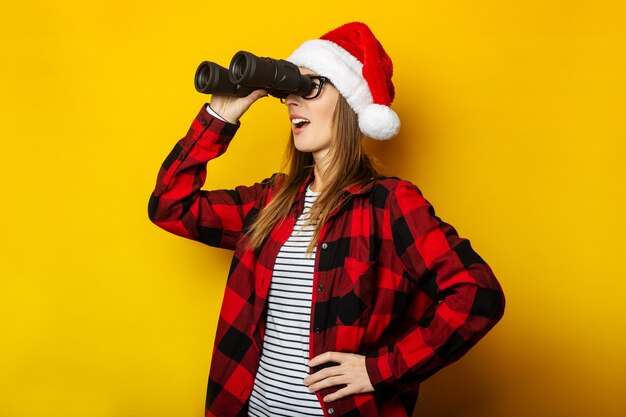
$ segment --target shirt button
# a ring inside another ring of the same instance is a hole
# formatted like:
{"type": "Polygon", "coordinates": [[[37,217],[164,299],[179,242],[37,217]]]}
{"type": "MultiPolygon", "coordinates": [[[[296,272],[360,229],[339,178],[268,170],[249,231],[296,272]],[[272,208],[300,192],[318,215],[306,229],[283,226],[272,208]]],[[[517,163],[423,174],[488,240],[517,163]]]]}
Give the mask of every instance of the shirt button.
{"type": "Polygon", "coordinates": [[[202,119],[201,122],[202,125],[206,127],[208,125],[208,121],[206,119],[202,119]]]}
{"type": "Polygon", "coordinates": [[[327,249],[328,245],[327,243],[322,243],[321,247],[323,248],[321,249],[327,249]]]}
{"type": "Polygon", "coordinates": [[[317,326],[314,330],[315,333],[317,334],[321,333],[321,329],[318,327],[317,326]]]}
{"type": "Polygon", "coordinates": [[[333,414],[334,412],[334,407],[333,409],[332,407],[328,409],[328,414],[333,414]]]}
{"type": "Polygon", "coordinates": [[[319,292],[323,291],[324,287],[321,283],[320,285],[318,285],[317,289],[319,290],[317,291],[321,291],[319,292]]]}

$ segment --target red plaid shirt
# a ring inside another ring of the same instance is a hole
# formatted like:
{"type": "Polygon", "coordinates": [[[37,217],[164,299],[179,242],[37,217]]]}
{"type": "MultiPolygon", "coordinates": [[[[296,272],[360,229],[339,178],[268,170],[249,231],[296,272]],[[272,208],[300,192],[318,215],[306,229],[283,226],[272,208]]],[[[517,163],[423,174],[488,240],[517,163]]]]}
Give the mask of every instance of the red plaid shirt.
{"type": "MultiPolygon", "coordinates": [[[[503,314],[504,298],[499,284],[490,268],[471,247],[469,240],[459,237],[455,229],[436,216],[432,207],[414,184],[395,178],[379,178],[364,186],[350,187],[344,190],[343,203],[331,213],[321,231],[316,254],[311,315],[310,358],[330,350],[365,355],[368,374],[375,392],[350,396],[331,403],[324,403],[321,398],[339,388],[321,390],[318,395],[326,416],[406,417],[412,415],[421,382],[465,353],[494,326],[503,314]]],[[[304,182],[288,217],[274,229],[260,251],[243,250],[247,228],[260,210],[270,201],[277,182],[283,179],[282,173],[250,186],[241,186],[231,190],[201,191],[206,175],[206,163],[225,152],[238,127],[210,116],[203,107],[185,137],[178,142],[163,164],[149,204],[149,217],[156,225],[175,234],[214,246],[234,250],[216,335],[207,392],[206,416],[247,416],[247,405],[258,366],[264,333],[266,299],[276,257],[303,208],[304,182]]]]}

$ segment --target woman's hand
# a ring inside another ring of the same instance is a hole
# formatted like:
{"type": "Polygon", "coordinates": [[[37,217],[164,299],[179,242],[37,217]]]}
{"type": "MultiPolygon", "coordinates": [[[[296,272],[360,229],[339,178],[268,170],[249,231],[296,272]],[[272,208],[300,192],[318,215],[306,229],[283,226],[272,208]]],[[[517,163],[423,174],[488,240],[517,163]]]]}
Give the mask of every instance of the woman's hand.
{"type": "Polygon", "coordinates": [[[311,375],[304,379],[304,383],[312,393],[321,389],[339,385],[348,385],[338,390],[334,393],[330,394],[322,399],[326,402],[330,402],[350,395],[362,393],[373,392],[374,388],[371,384],[366,368],[365,356],[350,353],[334,352],[326,352],[312,359],[309,363],[309,367],[314,367],[325,363],[332,362],[338,363],[338,365],[325,368],[311,375]]]}
{"type": "Polygon", "coordinates": [[[262,90],[255,90],[247,96],[243,97],[216,95],[212,95],[210,106],[215,112],[231,123],[236,124],[239,119],[248,109],[252,104],[260,98],[268,95],[266,91],[261,89],[262,90]]]}

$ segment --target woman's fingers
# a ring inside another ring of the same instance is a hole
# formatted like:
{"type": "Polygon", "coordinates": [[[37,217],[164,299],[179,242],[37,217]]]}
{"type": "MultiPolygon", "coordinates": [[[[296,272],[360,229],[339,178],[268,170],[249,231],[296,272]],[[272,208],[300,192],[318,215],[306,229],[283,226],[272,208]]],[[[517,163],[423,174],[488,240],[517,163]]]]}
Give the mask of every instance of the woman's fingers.
{"type": "Polygon", "coordinates": [[[312,384],[308,387],[311,392],[316,392],[322,389],[331,387],[344,384],[348,385],[351,381],[344,375],[339,375],[341,376],[330,377],[323,380],[317,383],[312,384]]]}
{"type": "Polygon", "coordinates": [[[211,101],[211,108],[218,114],[229,122],[235,124],[236,124],[239,119],[249,108],[257,100],[268,95],[266,90],[260,89],[262,90],[255,90],[247,96],[243,97],[213,95],[211,101]]]}
{"type": "Polygon", "coordinates": [[[339,363],[339,365],[328,367],[317,372],[305,378],[303,382],[311,392],[316,392],[322,389],[340,385],[347,385],[333,393],[326,396],[323,401],[333,401],[346,396],[359,393],[372,392],[374,389],[370,382],[365,363],[365,356],[350,353],[334,352],[326,352],[314,358],[309,363],[309,367],[317,366],[325,363],[332,362],[339,363]]]}
{"type": "Polygon", "coordinates": [[[352,392],[350,388],[350,387],[347,386],[331,394],[330,394],[323,398],[324,403],[325,402],[331,402],[357,393],[359,392],[352,392]]]}
{"type": "Polygon", "coordinates": [[[340,363],[348,357],[349,353],[339,352],[327,351],[311,359],[309,363],[309,367],[314,367],[324,363],[333,362],[340,363]]]}

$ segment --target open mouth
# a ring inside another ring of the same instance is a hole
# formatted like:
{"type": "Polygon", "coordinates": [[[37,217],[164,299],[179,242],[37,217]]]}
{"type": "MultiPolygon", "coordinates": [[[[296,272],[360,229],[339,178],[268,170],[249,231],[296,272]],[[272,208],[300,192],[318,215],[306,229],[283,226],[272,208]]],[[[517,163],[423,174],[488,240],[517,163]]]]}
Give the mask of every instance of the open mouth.
{"type": "Polygon", "coordinates": [[[309,124],[310,122],[309,120],[300,118],[295,118],[291,120],[292,124],[296,129],[300,129],[309,124]]]}

